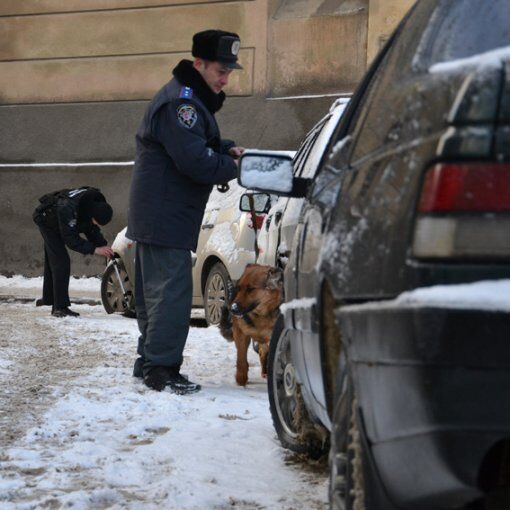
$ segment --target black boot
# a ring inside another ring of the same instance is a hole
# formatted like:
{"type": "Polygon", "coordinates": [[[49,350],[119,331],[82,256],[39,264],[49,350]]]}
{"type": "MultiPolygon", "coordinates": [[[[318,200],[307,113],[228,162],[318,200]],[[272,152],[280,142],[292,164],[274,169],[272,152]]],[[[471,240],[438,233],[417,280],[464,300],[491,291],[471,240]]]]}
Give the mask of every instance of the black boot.
{"type": "Polygon", "coordinates": [[[71,309],[67,307],[65,308],[54,308],[52,311],[52,316],[58,317],[60,318],[69,316],[70,317],[78,317],[80,314],[71,310],[71,309]]]}
{"type": "Polygon", "coordinates": [[[170,369],[169,374],[169,378],[167,382],[167,386],[169,386],[174,393],[181,395],[192,393],[195,393],[201,390],[201,386],[199,384],[191,382],[181,374],[180,375],[179,369],[170,369]]]}
{"type": "Polygon", "coordinates": [[[162,391],[165,387],[169,376],[167,367],[154,367],[149,370],[144,376],[144,382],[148,387],[157,391],[162,391]]]}
{"type": "Polygon", "coordinates": [[[153,367],[144,377],[144,381],[147,386],[158,391],[162,391],[167,386],[175,393],[181,395],[198,392],[201,388],[201,386],[190,381],[181,375],[178,368],[168,367],[153,367]]]}
{"type": "Polygon", "coordinates": [[[35,300],[35,306],[38,307],[42,306],[46,306],[46,303],[45,303],[43,298],[39,298],[35,300]]]}

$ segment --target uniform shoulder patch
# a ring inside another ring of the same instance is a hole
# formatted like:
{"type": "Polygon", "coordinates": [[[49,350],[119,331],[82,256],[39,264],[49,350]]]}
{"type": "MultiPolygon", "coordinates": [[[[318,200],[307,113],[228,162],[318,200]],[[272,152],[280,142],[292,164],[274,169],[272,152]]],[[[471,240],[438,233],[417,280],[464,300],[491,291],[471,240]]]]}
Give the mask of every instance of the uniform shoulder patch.
{"type": "Polygon", "coordinates": [[[194,126],[198,118],[197,112],[195,108],[192,104],[181,104],[177,109],[177,116],[179,121],[185,128],[190,129],[194,126]]]}
{"type": "Polygon", "coordinates": [[[193,89],[189,87],[182,87],[180,91],[179,98],[190,99],[193,97],[193,89]]]}

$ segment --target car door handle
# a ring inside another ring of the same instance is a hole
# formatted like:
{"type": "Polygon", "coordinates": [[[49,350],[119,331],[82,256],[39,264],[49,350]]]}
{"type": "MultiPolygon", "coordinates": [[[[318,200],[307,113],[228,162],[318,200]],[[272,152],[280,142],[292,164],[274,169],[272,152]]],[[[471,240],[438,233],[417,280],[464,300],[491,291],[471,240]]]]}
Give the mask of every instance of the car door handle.
{"type": "Polygon", "coordinates": [[[275,221],[275,225],[277,226],[280,222],[282,218],[282,214],[281,212],[277,212],[274,217],[275,221]]]}
{"type": "Polygon", "coordinates": [[[214,228],[214,224],[203,224],[201,227],[202,230],[210,229],[214,228]]]}

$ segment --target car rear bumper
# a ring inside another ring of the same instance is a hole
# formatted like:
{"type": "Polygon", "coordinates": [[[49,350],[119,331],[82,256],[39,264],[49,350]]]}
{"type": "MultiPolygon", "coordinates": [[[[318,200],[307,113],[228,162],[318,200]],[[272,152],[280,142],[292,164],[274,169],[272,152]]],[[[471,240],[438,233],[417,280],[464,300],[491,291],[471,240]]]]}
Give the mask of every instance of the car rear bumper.
{"type": "Polygon", "coordinates": [[[399,507],[412,509],[457,508],[481,495],[478,480],[483,461],[491,447],[501,440],[510,439],[510,314],[475,310],[363,305],[339,308],[337,314],[347,346],[367,441],[370,446],[371,461],[391,501],[399,507]]]}

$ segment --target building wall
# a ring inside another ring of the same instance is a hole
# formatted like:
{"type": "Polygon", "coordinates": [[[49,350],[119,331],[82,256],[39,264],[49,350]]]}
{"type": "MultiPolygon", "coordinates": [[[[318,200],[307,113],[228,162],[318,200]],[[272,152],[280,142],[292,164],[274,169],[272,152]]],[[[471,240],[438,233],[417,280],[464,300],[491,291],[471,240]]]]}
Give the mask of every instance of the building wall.
{"type": "Polygon", "coordinates": [[[369,19],[367,54],[367,59],[369,63],[374,59],[380,49],[389,38],[395,28],[415,2],[417,0],[370,0],[369,7],[370,14],[369,19]]]}
{"type": "MultiPolygon", "coordinates": [[[[169,2],[138,1],[129,2],[135,8],[113,7],[125,3],[108,0],[91,2],[100,10],[91,10],[89,1],[75,1],[47,0],[36,14],[17,15],[19,9],[0,4],[0,96],[1,104],[10,104],[136,100],[148,99],[170,77],[170,71],[180,59],[190,57],[191,34],[214,25],[226,30],[239,32],[243,39],[239,58],[245,70],[233,74],[227,93],[238,96],[248,96],[264,89],[266,42],[266,0],[240,0],[233,2],[210,1],[197,4],[183,1],[169,2]],[[78,11],[61,12],[62,7],[69,11],[72,3],[78,11]]],[[[26,10],[28,4],[40,5],[35,2],[20,2],[26,10]]]]}
{"type": "MultiPolygon", "coordinates": [[[[234,72],[226,92],[229,97],[218,117],[223,136],[247,147],[275,149],[295,149],[305,133],[326,112],[334,98],[323,95],[351,92],[365,71],[379,33],[385,33],[411,1],[400,0],[383,7],[382,0],[4,0],[0,3],[0,165],[0,273],[42,274],[42,242],[30,216],[39,196],[50,190],[87,184],[99,187],[114,205],[114,221],[105,229],[110,238],[125,225],[128,192],[134,156],[134,135],[148,100],[171,76],[171,69],[183,58],[190,58],[191,35],[200,30],[215,27],[239,33],[242,42],[240,57],[244,70],[234,72]],[[12,166],[29,163],[88,163],[106,161],[127,163],[119,167],[62,167],[53,165],[44,169],[12,166]],[[320,97],[288,98],[295,95],[320,97]]],[[[74,274],[95,274],[102,270],[99,259],[74,256],[74,274]]]]}
{"type": "Polygon", "coordinates": [[[367,57],[366,53],[368,12],[368,0],[362,0],[279,0],[270,4],[269,31],[268,79],[267,86],[268,94],[272,96],[331,93],[336,92],[352,92],[366,70],[367,57]]]}

